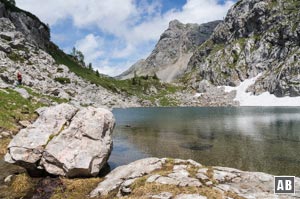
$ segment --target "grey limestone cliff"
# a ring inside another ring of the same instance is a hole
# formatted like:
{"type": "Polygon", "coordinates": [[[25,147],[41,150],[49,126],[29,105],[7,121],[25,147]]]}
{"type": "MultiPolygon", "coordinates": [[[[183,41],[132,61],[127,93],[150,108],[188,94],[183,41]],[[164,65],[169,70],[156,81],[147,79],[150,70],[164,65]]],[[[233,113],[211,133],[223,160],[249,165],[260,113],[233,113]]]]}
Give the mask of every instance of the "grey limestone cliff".
{"type": "Polygon", "coordinates": [[[99,107],[111,107],[115,106],[119,107],[134,106],[138,106],[137,97],[128,97],[108,90],[100,86],[91,83],[85,79],[78,76],[66,66],[58,63],[46,50],[49,40],[49,33],[44,24],[35,17],[29,13],[22,11],[15,7],[7,7],[8,3],[4,4],[4,1],[0,1],[0,87],[12,87],[16,81],[17,70],[22,73],[23,80],[23,84],[38,93],[48,96],[55,96],[69,101],[74,104],[89,105],[93,105],[99,107]],[[8,86],[1,86],[2,83],[8,84],[8,86]],[[66,82],[59,81],[60,79],[67,80],[66,82]]]}
{"type": "Polygon", "coordinates": [[[135,74],[139,76],[144,75],[152,75],[156,74],[162,81],[168,82],[172,81],[185,72],[188,63],[195,49],[204,42],[210,37],[214,29],[221,21],[216,21],[200,25],[196,24],[184,24],[176,20],[174,20],[169,23],[169,27],[161,36],[155,48],[150,55],[146,60],[140,60],[129,69],[119,76],[120,79],[125,79],[132,78],[135,74]]]}
{"type": "Polygon", "coordinates": [[[49,27],[40,21],[37,17],[30,13],[11,5],[6,1],[5,0],[1,0],[0,3],[0,18],[7,18],[12,22],[15,27],[17,31],[21,32],[25,36],[26,40],[38,47],[44,49],[44,51],[49,44],[50,42],[50,32],[49,27]]]}
{"type": "Polygon", "coordinates": [[[207,80],[212,84],[217,86],[226,85],[233,86],[237,85],[243,80],[262,74],[256,82],[248,91],[258,94],[267,91],[279,97],[286,96],[300,96],[300,78],[299,74],[300,70],[299,60],[300,52],[300,28],[299,24],[300,16],[299,10],[300,6],[300,1],[296,0],[267,0],[263,1],[257,0],[240,0],[230,9],[224,21],[215,30],[211,38],[199,47],[192,57],[189,63],[189,73],[188,77],[189,85],[193,85],[196,90],[201,80],[207,80]]]}

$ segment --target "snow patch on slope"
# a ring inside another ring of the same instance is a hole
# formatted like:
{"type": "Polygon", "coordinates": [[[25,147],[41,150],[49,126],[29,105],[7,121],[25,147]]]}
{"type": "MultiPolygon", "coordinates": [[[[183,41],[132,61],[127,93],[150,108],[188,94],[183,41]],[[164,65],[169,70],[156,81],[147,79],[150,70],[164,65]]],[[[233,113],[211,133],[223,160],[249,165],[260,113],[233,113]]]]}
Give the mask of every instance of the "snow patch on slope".
{"type": "Polygon", "coordinates": [[[300,106],[300,97],[276,97],[275,95],[268,93],[270,92],[265,92],[257,96],[253,95],[252,93],[246,92],[247,89],[256,82],[256,80],[263,74],[259,74],[259,75],[253,78],[245,80],[240,85],[236,87],[224,86],[226,92],[236,91],[237,92],[236,97],[234,100],[239,102],[241,107],[242,106],[300,106]]]}

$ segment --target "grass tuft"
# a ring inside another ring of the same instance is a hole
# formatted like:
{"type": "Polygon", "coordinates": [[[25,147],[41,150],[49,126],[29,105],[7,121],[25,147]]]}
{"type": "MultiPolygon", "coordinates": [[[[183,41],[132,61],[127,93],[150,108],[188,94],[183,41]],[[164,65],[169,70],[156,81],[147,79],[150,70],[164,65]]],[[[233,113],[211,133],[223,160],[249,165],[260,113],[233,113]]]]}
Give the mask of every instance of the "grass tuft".
{"type": "Polygon", "coordinates": [[[54,81],[56,81],[62,84],[70,84],[71,82],[72,81],[68,78],[58,77],[59,78],[55,78],[54,81]]]}
{"type": "Polygon", "coordinates": [[[23,98],[20,94],[10,89],[6,89],[5,91],[1,90],[0,91],[0,129],[9,131],[16,132],[19,130],[18,122],[24,120],[33,121],[37,118],[37,114],[35,112],[36,109],[43,106],[43,104],[35,101],[31,99],[27,99],[23,98]]]}
{"type": "Polygon", "coordinates": [[[102,178],[98,178],[78,179],[66,179],[62,178],[63,186],[64,187],[58,187],[52,196],[51,199],[59,199],[63,198],[74,199],[87,199],[89,198],[89,194],[102,180],[102,178]]]}
{"type": "Polygon", "coordinates": [[[9,144],[11,140],[10,138],[4,138],[6,139],[2,138],[4,139],[0,139],[0,157],[4,156],[7,152],[7,147],[9,144]]]}

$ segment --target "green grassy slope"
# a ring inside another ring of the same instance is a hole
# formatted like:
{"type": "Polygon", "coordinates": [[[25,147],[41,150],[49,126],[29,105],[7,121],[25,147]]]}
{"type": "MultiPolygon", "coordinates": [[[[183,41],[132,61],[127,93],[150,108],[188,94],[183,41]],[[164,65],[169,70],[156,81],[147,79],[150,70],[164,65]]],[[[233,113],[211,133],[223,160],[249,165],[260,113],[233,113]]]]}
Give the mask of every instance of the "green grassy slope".
{"type": "Polygon", "coordinates": [[[0,128],[4,130],[7,130],[15,132],[19,130],[17,125],[18,121],[26,120],[33,121],[37,116],[37,115],[34,111],[38,108],[44,105],[32,99],[25,99],[18,93],[10,89],[5,90],[5,91],[0,89],[0,105],[1,103],[0,110],[0,128]]]}
{"type": "Polygon", "coordinates": [[[56,61],[57,64],[63,64],[67,66],[70,70],[80,77],[88,81],[93,84],[101,86],[113,92],[118,93],[122,93],[126,95],[132,96],[136,96],[142,99],[153,101],[158,100],[162,106],[172,106],[176,105],[176,101],[167,97],[168,94],[174,93],[181,88],[174,86],[170,84],[161,83],[157,78],[153,77],[136,77],[131,79],[125,80],[117,80],[111,77],[106,76],[102,75],[97,75],[96,72],[85,67],[83,67],[70,56],[61,51],[55,44],[49,47],[48,52],[56,61]],[[152,87],[156,87],[157,93],[149,93],[149,89],[152,87]]]}

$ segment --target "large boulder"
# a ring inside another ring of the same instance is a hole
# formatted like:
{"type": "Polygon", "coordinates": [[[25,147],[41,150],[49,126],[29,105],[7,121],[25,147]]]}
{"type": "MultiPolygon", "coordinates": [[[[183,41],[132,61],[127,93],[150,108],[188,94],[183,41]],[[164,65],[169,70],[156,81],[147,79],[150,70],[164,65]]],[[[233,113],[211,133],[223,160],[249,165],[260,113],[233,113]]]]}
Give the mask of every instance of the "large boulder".
{"type": "Polygon", "coordinates": [[[54,175],[73,177],[83,176],[87,177],[92,176],[96,176],[107,161],[112,149],[112,132],[114,127],[115,121],[112,113],[106,109],[89,107],[80,109],[68,104],[61,104],[56,106],[47,108],[42,108],[37,110],[39,117],[36,122],[25,129],[21,130],[14,138],[8,146],[8,152],[5,157],[5,161],[25,167],[29,172],[33,173],[41,170],[54,175]]]}

